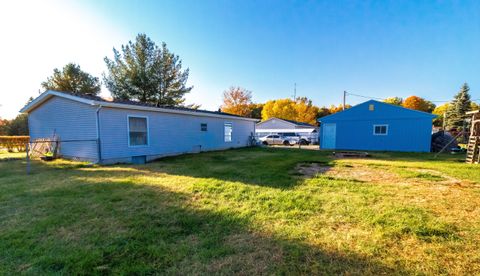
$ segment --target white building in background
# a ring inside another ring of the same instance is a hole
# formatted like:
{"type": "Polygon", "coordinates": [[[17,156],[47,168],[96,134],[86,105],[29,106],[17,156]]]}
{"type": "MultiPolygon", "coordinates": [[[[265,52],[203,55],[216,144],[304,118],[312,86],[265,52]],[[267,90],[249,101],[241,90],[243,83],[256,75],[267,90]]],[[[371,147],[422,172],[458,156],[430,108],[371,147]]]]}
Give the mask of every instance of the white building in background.
{"type": "Polygon", "coordinates": [[[272,134],[277,134],[287,136],[299,136],[304,139],[313,144],[318,144],[318,127],[310,124],[277,118],[274,117],[264,121],[257,123],[255,131],[258,137],[263,137],[272,134]]]}

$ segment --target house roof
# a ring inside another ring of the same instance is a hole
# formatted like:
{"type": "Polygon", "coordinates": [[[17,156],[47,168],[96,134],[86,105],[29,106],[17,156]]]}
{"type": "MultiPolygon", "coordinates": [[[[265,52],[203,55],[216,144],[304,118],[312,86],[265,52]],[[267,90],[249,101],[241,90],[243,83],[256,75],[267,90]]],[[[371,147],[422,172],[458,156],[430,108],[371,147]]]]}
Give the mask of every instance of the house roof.
{"type": "Polygon", "coordinates": [[[306,123],[296,121],[292,120],[283,119],[275,117],[273,117],[259,123],[256,125],[258,125],[262,124],[271,120],[279,120],[284,121],[288,123],[292,124],[296,126],[307,127],[311,127],[316,128],[316,126],[306,123]]]}
{"type": "Polygon", "coordinates": [[[182,107],[164,106],[157,106],[150,104],[127,100],[107,100],[95,95],[78,95],[68,92],[64,92],[49,90],[47,90],[20,110],[23,113],[27,113],[33,110],[51,98],[55,96],[79,102],[90,105],[124,109],[128,109],[159,112],[180,114],[201,116],[214,117],[238,119],[253,121],[257,122],[257,119],[249,118],[223,112],[203,110],[182,107]]]}
{"type": "Polygon", "coordinates": [[[353,120],[376,119],[395,119],[420,118],[420,117],[433,119],[433,118],[437,117],[436,115],[416,110],[409,109],[399,106],[373,100],[369,100],[345,110],[340,112],[323,117],[318,119],[319,122],[322,122],[338,120],[353,120]],[[374,109],[370,112],[370,105],[374,105],[374,109]]]}

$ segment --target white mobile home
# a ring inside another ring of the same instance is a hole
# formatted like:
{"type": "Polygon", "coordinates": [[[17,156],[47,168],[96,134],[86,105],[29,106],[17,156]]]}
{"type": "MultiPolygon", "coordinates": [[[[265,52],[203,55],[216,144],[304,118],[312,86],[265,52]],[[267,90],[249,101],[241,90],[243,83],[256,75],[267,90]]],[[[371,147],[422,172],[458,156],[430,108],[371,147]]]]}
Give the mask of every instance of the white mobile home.
{"type": "Polygon", "coordinates": [[[29,129],[31,140],[43,138],[50,139],[55,136],[60,142],[60,155],[66,158],[84,160],[101,163],[136,162],[142,163],[164,156],[203,151],[216,150],[248,146],[251,138],[255,131],[256,119],[246,118],[225,113],[174,107],[157,107],[130,101],[108,101],[96,96],[79,96],[64,92],[46,91],[20,111],[28,114],[29,129]]]}

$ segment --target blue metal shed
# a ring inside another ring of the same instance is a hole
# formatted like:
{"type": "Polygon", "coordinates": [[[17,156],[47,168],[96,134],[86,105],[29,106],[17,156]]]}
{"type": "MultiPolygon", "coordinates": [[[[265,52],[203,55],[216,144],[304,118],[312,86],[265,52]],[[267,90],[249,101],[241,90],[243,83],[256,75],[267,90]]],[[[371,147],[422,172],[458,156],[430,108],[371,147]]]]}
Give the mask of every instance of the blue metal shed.
{"type": "Polygon", "coordinates": [[[370,100],[338,113],[321,118],[318,120],[321,124],[320,131],[320,149],[326,149],[349,150],[367,150],[390,151],[419,152],[429,152],[431,144],[432,120],[436,116],[429,113],[408,109],[398,106],[372,100],[370,100]]]}

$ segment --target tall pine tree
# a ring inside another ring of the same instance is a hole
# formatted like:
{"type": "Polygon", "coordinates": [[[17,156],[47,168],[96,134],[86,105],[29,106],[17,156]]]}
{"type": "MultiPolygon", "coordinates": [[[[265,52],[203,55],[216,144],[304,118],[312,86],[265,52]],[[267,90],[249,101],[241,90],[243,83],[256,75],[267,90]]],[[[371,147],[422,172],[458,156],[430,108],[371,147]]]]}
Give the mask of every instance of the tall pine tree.
{"type": "Polygon", "coordinates": [[[165,43],[159,47],[148,37],[144,34],[138,34],[134,43],[130,41],[127,45],[122,45],[121,49],[121,53],[114,48],[114,58],[112,60],[105,56],[105,60],[108,70],[107,74],[104,74],[104,81],[106,86],[111,92],[113,97],[117,99],[132,100],[153,104],[159,106],[165,105],[170,106],[176,106],[183,105],[185,100],[183,96],[193,88],[186,85],[189,73],[188,69],[182,71],[182,63],[178,56],[170,52],[165,43]]]}
{"type": "Polygon", "coordinates": [[[467,116],[466,114],[471,108],[471,103],[469,91],[470,89],[467,83],[464,83],[459,92],[455,96],[453,100],[449,106],[446,113],[446,129],[457,128],[463,128],[464,122],[467,116]]]}

